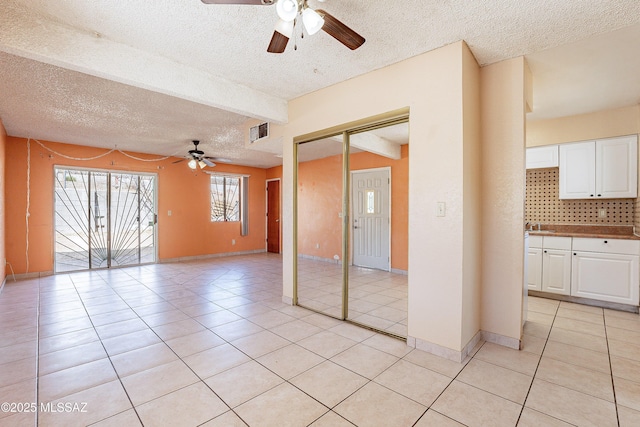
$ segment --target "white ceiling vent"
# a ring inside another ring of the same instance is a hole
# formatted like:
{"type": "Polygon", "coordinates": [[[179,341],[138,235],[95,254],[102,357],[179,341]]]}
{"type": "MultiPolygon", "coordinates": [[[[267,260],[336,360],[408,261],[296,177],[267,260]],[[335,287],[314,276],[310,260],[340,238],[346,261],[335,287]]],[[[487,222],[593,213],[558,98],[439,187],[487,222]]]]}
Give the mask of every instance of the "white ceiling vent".
{"type": "Polygon", "coordinates": [[[269,137],[269,124],[270,123],[267,122],[254,126],[250,128],[250,143],[253,143],[258,140],[269,137]]]}

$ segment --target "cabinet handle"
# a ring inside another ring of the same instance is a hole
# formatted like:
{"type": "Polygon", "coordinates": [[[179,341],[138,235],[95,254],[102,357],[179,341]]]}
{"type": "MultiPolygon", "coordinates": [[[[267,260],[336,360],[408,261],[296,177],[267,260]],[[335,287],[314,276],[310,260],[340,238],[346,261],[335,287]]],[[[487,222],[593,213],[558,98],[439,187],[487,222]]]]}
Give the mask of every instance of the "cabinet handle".
{"type": "Polygon", "coordinates": [[[607,244],[608,242],[609,241],[605,240],[604,243],[607,244]]]}
{"type": "Polygon", "coordinates": [[[544,253],[547,253],[547,250],[544,250],[544,253]]]}
{"type": "Polygon", "coordinates": [[[596,195],[599,197],[601,197],[601,194],[596,195]]]}
{"type": "Polygon", "coordinates": [[[576,254],[578,253],[573,253],[574,256],[578,255],[576,254]]]}
{"type": "Polygon", "coordinates": [[[590,194],[590,197],[594,197],[594,194],[590,194]]]}

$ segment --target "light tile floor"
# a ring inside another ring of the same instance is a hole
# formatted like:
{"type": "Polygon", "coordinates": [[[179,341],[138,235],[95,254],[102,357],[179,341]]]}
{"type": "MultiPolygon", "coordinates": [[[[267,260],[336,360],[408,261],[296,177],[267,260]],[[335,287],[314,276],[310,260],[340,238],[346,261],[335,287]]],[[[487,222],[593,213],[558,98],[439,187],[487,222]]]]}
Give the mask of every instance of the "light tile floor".
{"type": "Polygon", "coordinates": [[[2,406],[1,426],[180,426],[499,426],[640,425],[640,320],[638,315],[530,297],[523,351],[512,350],[489,343],[480,343],[465,363],[455,363],[406,346],[401,341],[281,302],[281,258],[263,254],[188,263],[154,265],[105,271],[83,272],[8,283],[0,297],[0,400],[14,405],[2,406]],[[40,411],[32,412],[32,401],[40,411]]]}
{"type": "MultiPolygon", "coordinates": [[[[349,266],[348,301],[348,319],[401,337],[407,337],[407,304],[408,296],[407,275],[354,266],[349,266]]],[[[336,263],[331,263],[303,258],[298,258],[298,296],[300,305],[336,317],[342,317],[342,266],[336,263]]]]}

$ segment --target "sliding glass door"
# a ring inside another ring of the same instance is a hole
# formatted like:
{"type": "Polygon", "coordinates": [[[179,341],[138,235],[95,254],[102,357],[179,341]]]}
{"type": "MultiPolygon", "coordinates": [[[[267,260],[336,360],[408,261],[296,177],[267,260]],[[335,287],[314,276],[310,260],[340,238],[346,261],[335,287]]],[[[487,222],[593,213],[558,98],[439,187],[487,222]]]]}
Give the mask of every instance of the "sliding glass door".
{"type": "Polygon", "coordinates": [[[151,263],[156,262],[156,207],[155,196],[156,176],[151,174],[128,173],[56,167],[54,181],[55,204],[54,211],[55,242],[54,265],[55,272],[61,272],[151,263]]]}

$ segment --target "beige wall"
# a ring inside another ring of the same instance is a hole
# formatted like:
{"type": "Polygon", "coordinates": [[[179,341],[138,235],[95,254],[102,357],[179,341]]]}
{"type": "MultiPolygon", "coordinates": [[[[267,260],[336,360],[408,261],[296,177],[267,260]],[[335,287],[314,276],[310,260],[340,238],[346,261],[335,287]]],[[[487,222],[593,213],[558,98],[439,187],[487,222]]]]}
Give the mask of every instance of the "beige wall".
{"type": "Polygon", "coordinates": [[[524,269],[524,241],[523,228],[525,188],[525,91],[524,78],[527,65],[522,57],[484,67],[481,71],[481,96],[483,157],[483,226],[482,251],[483,257],[482,290],[482,330],[513,339],[505,344],[514,345],[521,335],[521,323],[513,320],[521,319],[524,269]]]}
{"type": "Polygon", "coordinates": [[[635,134],[640,133],[640,105],[586,114],[546,120],[528,121],[526,135],[527,147],[547,145],[592,139],[635,134]]]}
{"type": "MultiPolygon", "coordinates": [[[[293,229],[285,224],[293,224],[293,138],[298,136],[405,107],[410,109],[409,208],[409,304],[408,335],[420,342],[459,353],[479,331],[481,278],[481,205],[484,199],[480,192],[479,69],[465,43],[459,42],[367,74],[291,101],[288,126],[272,128],[274,137],[282,136],[284,143],[283,191],[284,236],[284,296],[290,298],[293,294],[293,229]],[[436,217],[436,202],[445,202],[446,217],[436,217]]],[[[516,330],[521,318],[517,317],[502,319],[516,330]]],[[[520,309],[521,297],[515,297],[510,303],[520,309]]],[[[523,209],[521,202],[517,207],[523,209]]]]}
{"type": "Polygon", "coordinates": [[[463,187],[464,208],[463,221],[463,267],[462,332],[462,345],[468,343],[480,329],[481,307],[481,274],[482,270],[481,257],[482,219],[482,187],[481,172],[482,168],[480,108],[480,69],[471,52],[467,49],[463,49],[463,68],[462,72],[463,92],[463,187]]]}

